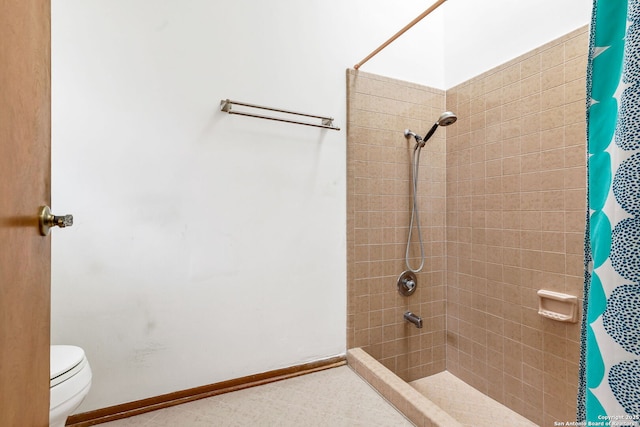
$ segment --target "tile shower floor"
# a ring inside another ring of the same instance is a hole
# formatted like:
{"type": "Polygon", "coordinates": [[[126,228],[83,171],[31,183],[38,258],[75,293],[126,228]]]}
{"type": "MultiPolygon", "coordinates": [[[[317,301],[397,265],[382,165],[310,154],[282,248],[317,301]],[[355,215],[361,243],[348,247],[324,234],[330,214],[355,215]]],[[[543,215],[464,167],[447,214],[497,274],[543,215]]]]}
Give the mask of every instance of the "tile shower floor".
{"type": "Polygon", "coordinates": [[[343,366],[268,384],[224,394],[100,425],[106,427],[154,427],[257,426],[323,426],[339,427],[366,426],[414,426],[408,420],[347,366],[343,366]]]}
{"type": "Polygon", "coordinates": [[[518,427],[536,427],[537,425],[477,390],[446,371],[408,383],[466,427],[495,427],[499,426],[518,427]]]}

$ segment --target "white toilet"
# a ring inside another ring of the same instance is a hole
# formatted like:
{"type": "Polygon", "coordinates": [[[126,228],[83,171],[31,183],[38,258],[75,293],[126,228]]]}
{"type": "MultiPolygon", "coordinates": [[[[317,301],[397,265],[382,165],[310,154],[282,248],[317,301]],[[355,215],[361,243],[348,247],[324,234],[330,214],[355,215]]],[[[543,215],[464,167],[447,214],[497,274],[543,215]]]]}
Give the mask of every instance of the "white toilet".
{"type": "Polygon", "coordinates": [[[84,350],[76,346],[62,345],[51,345],[50,350],[50,408],[49,427],[64,427],[67,418],[81,403],[88,393],[91,385],[92,375],[90,366],[85,356],[84,350]]]}

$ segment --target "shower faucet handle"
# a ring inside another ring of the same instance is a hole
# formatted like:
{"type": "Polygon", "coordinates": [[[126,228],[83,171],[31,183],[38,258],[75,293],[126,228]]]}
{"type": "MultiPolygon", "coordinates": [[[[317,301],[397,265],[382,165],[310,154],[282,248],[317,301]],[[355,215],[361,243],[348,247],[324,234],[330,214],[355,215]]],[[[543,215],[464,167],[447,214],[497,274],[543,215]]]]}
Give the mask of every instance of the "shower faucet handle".
{"type": "Polygon", "coordinates": [[[417,288],[417,278],[414,272],[407,270],[402,273],[398,278],[397,283],[398,292],[404,296],[409,296],[413,294],[417,288]]]}
{"type": "Polygon", "coordinates": [[[404,284],[404,285],[407,289],[409,292],[413,291],[416,286],[416,283],[412,280],[407,280],[404,284]]]}

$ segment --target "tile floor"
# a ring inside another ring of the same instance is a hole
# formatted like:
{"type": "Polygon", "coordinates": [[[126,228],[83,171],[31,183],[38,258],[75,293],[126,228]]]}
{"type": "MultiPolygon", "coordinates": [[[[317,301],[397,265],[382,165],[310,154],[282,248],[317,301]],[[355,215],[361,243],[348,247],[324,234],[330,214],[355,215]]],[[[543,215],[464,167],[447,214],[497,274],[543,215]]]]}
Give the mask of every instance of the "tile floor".
{"type": "Polygon", "coordinates": [[[473,427],[497,427],[501,426],[516,427],[536,427],[537,425],[472,387],[445,370],[440,373],[411,382],[409,384],[452,416],[464,426],[473,427]]]}
{"type": "Polygon", "coordinates": [[[282,381],[229,393],[168,408],[117,421],[101,424],[101,427],[170,427],[275,426],[282,427],[293,426],[370,427],[381,426],[398,427],[414,425],[408,420],[347,366],[342,366],[282,381]]]}

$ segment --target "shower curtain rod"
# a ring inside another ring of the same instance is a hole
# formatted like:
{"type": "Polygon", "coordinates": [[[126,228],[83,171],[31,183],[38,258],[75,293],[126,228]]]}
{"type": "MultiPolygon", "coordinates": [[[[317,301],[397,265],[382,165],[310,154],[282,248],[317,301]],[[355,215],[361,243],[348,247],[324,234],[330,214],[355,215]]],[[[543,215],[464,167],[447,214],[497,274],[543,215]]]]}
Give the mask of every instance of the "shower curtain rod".
{"type": "Polygon", "coordinates": [[[354,69],[358,70],[361,66],[385,48],[417,23],[436,9],[447,0],[439,0],[430,7],[399,31],[393,36],[381,45],[375,50],[360,62],[354,66],[354,69]]]}
{"type": "Polygon", "coordinates": [[[232,114],[241,115],[245,116],[270,120],[323,128],[335,130],[340,130],[340,128],[333,125],[333,117],[328,117],[296,112],[276,108],[261,106],[227,99],[220,101],[220,110],[232,114]],[[243,106],[251,108],[271,111],[299,116],[321,119],[321,124],[305,122],[283,118],[232,110],[232,105],[243,106]]]}

